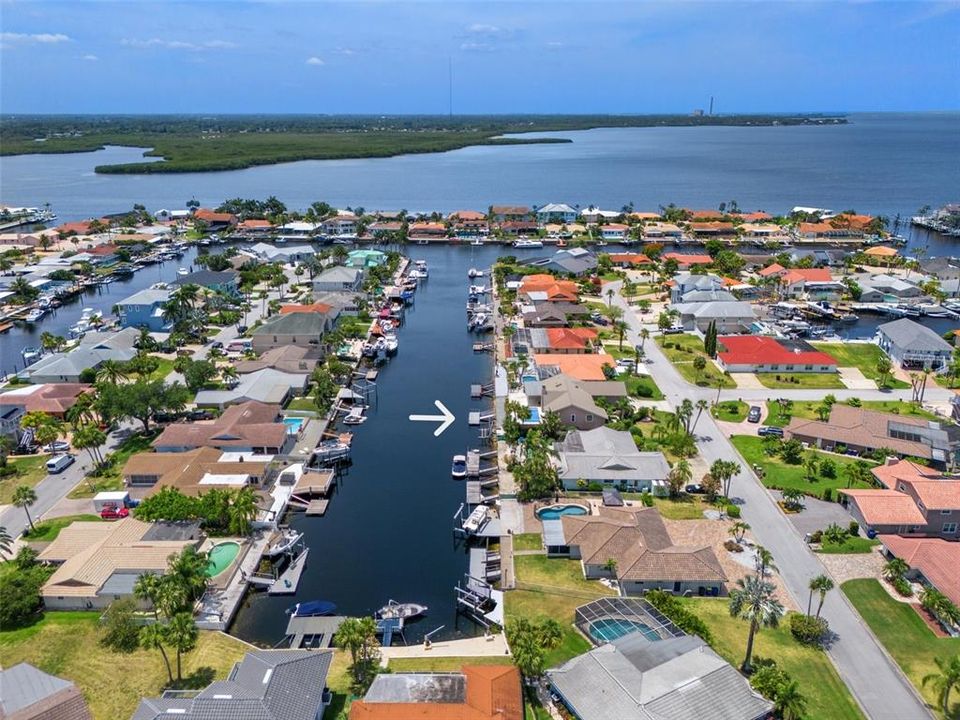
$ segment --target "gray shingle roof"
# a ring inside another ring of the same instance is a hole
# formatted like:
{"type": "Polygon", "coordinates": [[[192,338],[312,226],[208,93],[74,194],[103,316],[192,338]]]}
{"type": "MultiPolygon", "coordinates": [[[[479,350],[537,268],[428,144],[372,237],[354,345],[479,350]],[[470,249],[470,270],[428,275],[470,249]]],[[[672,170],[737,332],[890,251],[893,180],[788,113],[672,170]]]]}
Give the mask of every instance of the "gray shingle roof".
{"type": "Polygon", "coordinates": [[[3,691],[0,695],[0,708],[4,713],[11,714],[36,703],[59,692],[74,687],[71,682],[46,673],[27,663],[21,663],[10,668],[0,671],[0,687],[3,691]]]}
{"type": "Polygon", "coordinates": [[[606,427],[600,427],[589,431],[571,431],[560,446],[562,463],[561,479],[610,480],[664,480],[669,473],[669,466],[661,452],[639,452],[630,433],[626,431],[619,431],[606,427]]]}
{"type": "Polygon", "coordinates": [[[907,318],[903,318],[883,324],[878,327],[878,332],[884,334],[894,344],[902,348],[914,351],[947,352],[952,352],[952,348],[945,340],[932,330],[907,318]]]}
{"type": "Polygon", "coordinates": [[[291,335],[320,336],[326,331],[330,320],[330,315],[326,313],[312,312],[293,312],[276,316],[254,330],[252,336],[265,335],[291,335]]]}

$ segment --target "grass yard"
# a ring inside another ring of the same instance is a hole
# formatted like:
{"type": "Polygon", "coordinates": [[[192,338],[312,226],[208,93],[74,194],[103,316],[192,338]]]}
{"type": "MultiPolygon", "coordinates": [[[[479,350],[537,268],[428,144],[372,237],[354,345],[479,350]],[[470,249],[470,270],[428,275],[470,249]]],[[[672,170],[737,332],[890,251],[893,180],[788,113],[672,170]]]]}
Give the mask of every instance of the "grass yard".
{"type": "Polygon", "coordinates": [[[33,542],[51,542],[56,539],[62,529],[77,521],[101,521],[100,515],[86,514],[80,514],[60,517],[36,523],[34,532],[27,530],[24,534],[24,539],[33,542]]]}
{"type": "Polygon", "coordinates": [[[645,400],[661,400],[665,398],[651,375],[618,375],[618,379],[624,382],[630,395],[645,400]]]}
{"type": "MultiPolygon", "coordinates": [[[[787,425],[792,417],[813,420],[818,418],[816,410],[822,403],[818,401],[809,401],[803,402],[793,401],[788,413],[784,414],[776,400],[767,401],[768,414],[766,424],[774,426],[783,427],[787,425]]],[[[871,401],[862,401],[861,407],[870,410],[898,414],[932,420],[945,421],[943,417],[930,412],[911,402],[899,400],[873,400],[871,401]]]]}
{"type": "Polygon", "coordinates": [[[67,496],[72,499],[91,498],[98,492],[122,490],[123,485],[121,472],[128,459],[134,454],[151,450],[151,442],[160,434],[160,429],[152,429],[149,433],[137,432],[125,438],[107,458],[108,466],[99,476],[89,476],[75,486],[67,496]]]}
{"type": "Polygon", "coordinates": [[[525,533],[513,535],[513,544],[514,550],[542,550],[542,539],[540,533],[525,533]]]}
{"type": "MultiPolygon", "coordinates": [[[[934,658],[946,658],[960,653],[960,638],[939,638],[934,635],[913,608],[890,597],[877,579],[854,579],[841,584],[842,590],[870,628],[937,715],[943,717],[936,702],[936,695],[931,688],[922,688],[922,678],[927,674],[937,672],[934,658]]],[[[955,715],[960,714],[960,696],[955,691],[952,695],[951,711],[955,715]]]]}
{"type": "Polygon", "coordinates": [[[0,505],[10,504],[15,490],[18,486],[23,485],[34,487],[47,475],[45,464],[48,458],[47,454],[20,458],[8,458],[7,467],[16,469],[12,474],[0,477],[0,505]]]}
{"type": "Polygon", "coordinates": [[[392,673],[415,672],[457,672],[465,665],[512,665],[512,659],[508,656],[478,656],[476,657],[430,657],[408,658],[396,658],[390,659],[388,667],[392,673]]]}
{"type": "Polygon", "coordinates": [[[862,537],[852,537],[848,536],[842,543],[837,544],[824,541],[817,552],[824,554],[862,554],[871,552],[872,548],[880,544],[878,540],[862,537]]]}
{"type": "Polygon", "coordinates": [[[847,387],[841,382],[839,374],[835,373],[756,373],[756,378],[765,387],[773,389],[843,389],[847,387]]]}
{"type": "Polygon", "coordinates": [[[317,412],[317,406],[312,397],[296,397],[290,401],[286,408],[287,410],[298,411],[310,411],[317,412]]]}
{"type": "Polygon", "coordinates": [[[173,370],[174,362],[175,360],[153,356],[158,360],[159,364],[157,368],[147,379],[151,381],[156,380],[161,380],[167,377],[173,370]]]}
{"type": "Polygon", "coordinates": [[[661,335],[654,338],[657,344],[685,380],[693,384],[706,387],[712,387],[735,388],[737,384],[729,376],[721,372],[703,350],[703,341],[697,336],[690,334],[678,334],[674,335],[661,335]],[[693,361],[696,356],[702,356],[708,361],[705,368],[699,375],[693,365],[693,361]]]}
{"type": "Polygon", "coordinates": [[[739,423],[746,419],[749,408],[748,404],[739,400],[726,400],[714,405],[711,410],[713,417],[719,420],[730,422],[739,423]]]}
{"type": "MultiPolygon", "coordinates": [[[[832,488],[834,492],[838,489],[847,487],[847,481],[843,471],[843,467],[859,460],[855,458],[809,450],[805,451],[804,456],[812,451],[820,460],[829,457],[836,465],[836,478],[826,478],[818,471],[816,478],[812,482],[806,478],[803,464],[793,465],[787,464],[777,457],[767,456],[763,449],[764,438],[756,436],[735,435],[730,438],[748,466],[759,466],[763,471],[762,483],[767,487],[777,489],[796,488],[809,495],[820,497],[825,489],[832,488]]],[[[865,483],[855,487],[870,488],[865,483]]]]}
{"type": "MultiPolygon", "coordinates": [[[[853,367],[859,369],[866,378],[877,381],[879,387],[880,374],[877,370],[877,364],[880,359],[887,356],[878,346],[872,343],[810,343],[817,349],[830,355],[836,359],[839,367],[853,367]]],[[[883,387],[898,389],[909,388],[909,383],[891,377],[883,387]]]]}
{"type": "MultiPolygon", "coordinates": [[[[167,680],[160,652],[141,650],[128,654],[116,654],[100,646],[98,642],[98,612],[48,612],[42,620],[30,626],[9,632],[0,632],[0,665],[7,667],[26,660],[46,672],[72,680],[82,691],[95,719],[106,720],[130,717],[142,696],[158,696],[167,680]]],[[[199,676],[210,674],[217,679],[224,679],[235,662],[241,659],[250,646],[223,633],[201,631],[196,649],[183,657],[183,668],[185,677],[195,673],[199,676]]]]}
{"type": "Polygon", "coordinates": [[[698,520],[703,519],[703,511],[711,507],[702,496],[696,495],[683,494],[677,498],[668,498],[654,497],[654,506],[664,518],[674,520],[698,520]]]}
{"type": "Polygon", "coordinates": [[[584,580],[579,561],[535,555],[514,557],[517,588],[505,594],[505,615],[507,620],[516,617],[526,617],[531,619],[554,618],[561,624],[563,636],[560,646],[548,652],[546,657],[547,667],[558,665],[590,649],[592,644],[573,627],[575,608],[601,596],[616,594],[611,590],[598,582],[584,580]]]}
{"type": "MultiPolygon", "coordinates": [[[[799,644],[790,633],[788,623],[784,620],[777,629],[764,628],[757,632],[753,656],[773,659],[798,682],[800,691],[808,701],[804,720],[839,720],[863,718],[856,703],[839,677],[830,660],[824,652],[799,644]]],[[[744,621],[729,616],[727,599],[680,599],[686,606],[707,623],[714,638],[713,648],[736,668],[743,662],[749,625],[744,621]]]]}

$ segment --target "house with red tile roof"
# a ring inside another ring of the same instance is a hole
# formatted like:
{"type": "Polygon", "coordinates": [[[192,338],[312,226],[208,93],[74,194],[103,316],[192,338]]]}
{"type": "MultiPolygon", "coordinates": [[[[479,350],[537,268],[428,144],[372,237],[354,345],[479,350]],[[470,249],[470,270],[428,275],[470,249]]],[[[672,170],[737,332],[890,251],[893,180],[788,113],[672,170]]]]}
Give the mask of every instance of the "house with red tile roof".
{"type": "Polygon", "coordinates": [[[710,255],[704,254],[686,254],[675,252],[670,252],[662,255],[662,261],[672,260],[676,261],[679,269],[684,270],[689,269],[695,266],[705,266],[712,265],[713,261],[710,255]]]}
{"type": "Polygon", "coordinates": [[[925,585],[934,587],[948,597],[956,605],[960,607],[960,543],[940,538],[907,537],[883,534],[878,538],[889,555],[901,559],[909,565],[911,569],[907,574],[911,579],[918,580],[925,585]]]}
{"type": "Polygon", "coordinates": [[[801,222],[798,226],[797,232],[800,238],[809,240],[823,238],[858,238],[863,236],[863,232],[853,227],[838,225],[831,221],[823,221],[814,223],[801,222]]]}
{"type": "Polygon", "coordinates": [[[240,232],[247,234],[268,232],[273,229],[273,225],[269,220],[263,219],[247,219],[238,223],[237,228],[240,232]]]}
{"type": "Polygon", "coordinates": [[[536,274],[524,277],[519,290],[520,294],[526,296],[532,303],[549,302],[579,302],[579,290],[576,282],[569,280],[560,280],[549,274],[536,274]]]}
{"type": "Polygon", "coordinates": [[[653,264],[651,259],[643,253],[613,253],[609,256],[612,263],[616,266],[627,268],[630,267],[634,268],[648,266],[653,264]]]}
{"type": "Polygon", "coordinates": [[[221,213],[205,208],[199,208],[193,213],[193,218],[207,223],[207,228],[212,231],[225,229],[236,225],[239,222],[237,216],[231,213],[221,213]]]}
{"type": "Polygon", "coordinates": [[[437,222],[415,222],[408,225],[408,237],[413,238],[438,239],[447,237],[447,228],[443,223],[437,222]]]}
{"type": "Polygon", "coordinates": [[[736,235],[736,227],[732,222],[720,221],[699,221],[697,222],[690,222],[688,226],[690,231],[697,237],[708,237],[731,236],[736,235]]]}
{"type": "Polygon", "coordinates": [[[739,219],[745,223],[753,223],[772,219],[772,214],[762,211],[753,211],[755,212],[741,213],[737,213],[733,214],[734,217],[739,219]]]}
{"type": "Polygon", "coordinates": [[[44,412],[63,420],[66,412],[76,403],[78,397],[93,390],[90,385],[75,383],[50,383],[14,388],[0,395],[0,437],[7,437],[18,443],[23,433],[20,427],[20,420],[27,412],[44,412]]]}
{"type": "Polygon", "coordinates": [[[104,218],[64,223],[53,229],[57,234],[62,233],[66,235],[89,235],[91,223],[98,221],[105,226],[109,225],[109,220],[104,218]]]}
{"type": "Polygon", "coordinates": [[[683,233],[682,229],[677,225],[673,223],[659,222],[645,222],[643,229],[644,237],[648,239],[671,238],[678,238],[682,237],[683,233]]]}
{"type": "Polygon", "coordinates": [[[530,207],[521,206],[493,205],[490,209],[490,216],[493,220],[498,222],[528,220],[533,219],[533,213],[530,207]]]}
{"type": "Polygon", "coordinates": [[[800,373],[832,373],[837,371],[837,361],[831,356],[812,347],[809,343],[799,340],[784,340],[767,336],[745,335],[719,337],[717,360],[719,366],[725,371],[733,373],[766,373],[777,372],[800,373]]]}
{"type": "Polygon", "coordinates": [[[473,210],[458,210],[448,214],[448,220],[452,222],[486,221],[486,215],[485,213],[473,210]]]}
{"type": "Polygon", "coordinates": [[[775,262],[765,267],[758,271],[758,276],[765,278],[776,276],[780,276],[787,272],[787,268],[775,262]]]}
{"type": "Polygon", "coordinates": [[[685,208],[684,210],[692,220],[703,221],[723,220],[724,216],[724,213],[718,210],[708,209],[693,209],[685,208]]]}
{"type": "Polygon", "coordinates": [[[598,332],[592,328],[534,328],[530,330],[531,345],[535,353],[562,354],[583,354],[591,352],[598,337],[598,332]]]}
{"type": "Polygon", "coordinates": [[[780,276],[781,294],[787,297],[805,296],[810,299],[837,301],[846,291],[846,286],[838,280],[834,280],[829,269],[825,268],[807,268],[805,269],[790,269],[783,272],[780,276]]]}
{"type": "Polygon", "coordinates": [[[615,368],[616,360],[611,356],[604,353],[596,354],[571,354],[543,353],[532,355],[535,365],[547,374],[563,373],[579,381],[603,381],[607,379],[604,371],[604,367],[615,368]]]}

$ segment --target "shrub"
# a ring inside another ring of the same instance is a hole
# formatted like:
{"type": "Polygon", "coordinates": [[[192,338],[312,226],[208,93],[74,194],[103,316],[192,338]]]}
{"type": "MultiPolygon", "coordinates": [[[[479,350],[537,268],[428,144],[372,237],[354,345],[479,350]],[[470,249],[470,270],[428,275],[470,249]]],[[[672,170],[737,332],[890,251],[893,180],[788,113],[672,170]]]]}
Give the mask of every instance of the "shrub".
{"type": "Polygon", "coordinates": [[[848,532],[851,537],[856,537],[859,535],[859,531],[860,527],[858,522],[854,520],[851,520],[848,527],[848,532]]]}
{"type": "Polygon", "coordinates": [[[652,507],[654,504],[654,502],[652,494],[648,492],[644,492],[641,496],[641,501],[645,507],[652,507]]]}
{"type": "MultiPolygon", "coordinates": [[[[642,386],[638,386],[636,394],[640,397],[648,398],[653,396],[653,389],[645,385],[640,385],[642,386]]],[[[646,407],[642,409],[647,409],[646,407]]]]}
{"type": "Polygon", "coordinates": [[[821,646],[829,630],[829,625],[826,619],[821,617],[808,616],[800,613],[795,613],[790,615],[789,621],[791,634],[801,643],[809,645],[821,646]]]}
{"type": "Polygon", "coordinates": [[[818,544],[822,542],[822,530],[817,530],[811,533],[809,542],[812,543],[818,544]]]}
{"type": "Polygon", "coordinates": [[[7,630],[20,626],[41,609],[40,589],[50,575],[50,570],[40,566],[29,567],[29,569],[6,573],[4,577],[0,579],[0,626],[7,630]]]}
{"type": "Polygon", "coordinates": [[[731,539],[724,542],[724,546],[727,551],[734,552],[743,552],[743,547],[738,543],[731,539]]]}
{"type": "Polygon", "coordinates": [[[822,494],[823,501],[832,502],[833,500],[833,488],[825,488],[822,494]]]}
{"type": "Polygon", "coordinates": [[[825,478],[836,478],[836,464],[831,458],[824,458],[819,467],[821,475],[825,478]]]}
{"type": "Polygon", "coordinates": [[[135,618],[137,604],[136,599],[132,598],[122,598],[111,603],[103,617],[101,628],[100,644],[116,652],[125,653],[130,653],[137,649],[139,645],[140,627],[135,618]]]}
{"type": "Polygon", "coordinates": [[[911,585],[904,577],[897,577],[892,581],[892,585],[899,595],[906,597],[912,596],[913,592],[911,585]]]}
{"type": "Polygon", "coordinates": [[[678,599],[662,590],[652,590],[644,595],[644,599],[661,612],[684,632],[698,636],[708,643],[712,643],[712,636],[708,627],[701,619],[684,607],[678,599]]]}
{"type": "Polygon", "coordinates": [[[741,512],[739,506],[732,504],[728,504],[725,509],[726,514],[729,518],[734,519],[739,519],[741,516],[741,512]]]}
{"type": "MultiPolygon", "coordinates": [[[[752,688],[768,699],[774,699],[778,694],[781,688],[790,681],[790,676],[784,671],[777,666],[775,662],[771,660],[759,666],[751,676],[749,681],[752,688]]],[[[756,665],[761,664],[758,658],[756,665]]]]}

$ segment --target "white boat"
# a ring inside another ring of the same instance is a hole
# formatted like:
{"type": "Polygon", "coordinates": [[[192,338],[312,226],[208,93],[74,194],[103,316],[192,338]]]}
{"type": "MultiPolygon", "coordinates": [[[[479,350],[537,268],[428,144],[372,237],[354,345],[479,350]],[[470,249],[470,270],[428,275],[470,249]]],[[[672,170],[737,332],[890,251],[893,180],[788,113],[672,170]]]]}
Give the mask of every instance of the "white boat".
{"type": "Polygon", "coordinates": [[[387,354],[392,355],[397,352],[399,344],[397,336],[393,333],[388,333],[384,335],[384,340],[387,354]]]}
{"type": "Polygon", "coordinates": [[[35,347],[26,347],[20,352],[26,366],[30,364],[42,357],[43,352],[41,348],[35,347]]]}
{"type": "Polygon", "coordinates": [[[38,321],[46,314],[46,310],[38,307],[31,310],[24,318],[24,322],[34,322],[38,321]]]}
{"type": "Polygon", "coordinates": [[[184,277],[189,275],[189,271],[187,268],[181,267],[177,270],[177,275],[181,277],[184,277]]]}
{"type": "Polygon", "coordinates": [[[458,479],[466,477],[467,473],[467,459],[465,455],[454,455],[452,463],[451,476],[458,479]]]}
{"type": "Polygon", "coordinates": [[[420,616],[426,613],[429,608],[425,605],[414,603],[399,603],[393,600],[389,600],[387,604],[377,611],[376,616],[380,619],[401,619],[405,620],[420,616]]]}
{"type": "Polygon", "coordinates": [[[469,295],[481,295],[485,294],[489,292],[488,288],[482,285],[470,285],[469,290],[469,295]]]}
{"type": "Polygon", "coordinates": [[[361,424],[367,420],[367,417],[363,415],[364,409],[363,407],[353,407],[343,420],[343,423],[347,425],[357,425],[361,424]]]}
{"type": "Polygon", "coordinates": [[[471,241],[470,245],[475,246],[481,246],[484,244],[482,240],[478,239],[473,239],[475,240],[471,241]]]}
{"type": "Polygon", "coordinates": [[[303,534],[290,529],[282,531],[282,534],[269,545],[264,552],[264,555],[271,558],[279,556],[291,549],[302,539],[303,534]]]}
{"type": "Polygon", "coordinates": [[[428,278],[428,274],[426,271],[422,271],[418,269],[414,269],[414,270],[410,272],[409,277],[412,279],[424,279],[428,278]]]}
{"type": "Polygon", "coordinates": [[[542,248],[543,244],[541,240],[519,239],[513,242],[513,247],[517,249],[531,249],[542,248]]]}
{"type": "Polygon", "coordinates": [[[488,508],[483,505],[478,505],[471,513],[462,525],[462,529],[469,534],[476,534],[486,523],[488,516],[488,508]]]}
{"type": "Polygon", "coordinates": [[[416,270],[420,273],[419,277],[428,277],[429,273],[429,269],[426,261],[421,259],[414,261],[415,266],[416,270]]]}
{"type": "Polygon", "coordinates": [[[349,434],[342,434],[338,438],[326,440],[320,443],[313,451],[313,458],[317,463],[322,464],[335,462],[349,457],[351,450],[351,438],[349,434]]]}
{"type": "Polygon", "coordinates": [[[484,277],[484,271],[476,268],[470,268],[468,271],[468,277],[471,278],[484,277]]]}

